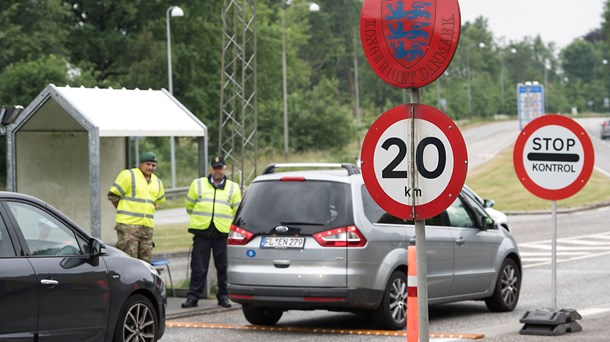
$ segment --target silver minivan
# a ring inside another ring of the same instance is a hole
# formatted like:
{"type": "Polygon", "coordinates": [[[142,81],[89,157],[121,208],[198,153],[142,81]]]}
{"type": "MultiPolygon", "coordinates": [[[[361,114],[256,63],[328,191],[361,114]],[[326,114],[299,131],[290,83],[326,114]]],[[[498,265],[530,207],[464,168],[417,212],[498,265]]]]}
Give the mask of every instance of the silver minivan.
{"type": "MultiPolygon", "coordinates": [[[[228,288],[230,299],[241,304],[244,315],[251,324],[273,325],[280,319],[284,311],[321,309],[370,315],[378,328],[401,329],[406,325],[407,269],[407,247],[415,241],[413,222],[392,216],[379,207],[368,193],[359,168],[351,164],[278,164],[268,166],[261,176],[257,177],[248,188],[234,219],[228,242],[228,288]],[[276,173],[279,167],[290,171],[276,173]]],[[[512,311],[518,303],[522,270],[516,242],[507,229],[497,225],[481,205],[468,193],[462,192],[453,204],[440,214],[426,221],[428,292],[430,304],[467,300],[484,300],[489,309],[496,311],[512,311]]]]}

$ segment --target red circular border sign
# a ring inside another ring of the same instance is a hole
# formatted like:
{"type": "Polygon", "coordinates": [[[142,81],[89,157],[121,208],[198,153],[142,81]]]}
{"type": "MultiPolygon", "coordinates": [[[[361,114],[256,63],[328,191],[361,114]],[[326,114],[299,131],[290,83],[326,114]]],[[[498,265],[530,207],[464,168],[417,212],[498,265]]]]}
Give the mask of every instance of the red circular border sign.
{"type": "Polygon", "coordinates": [[[360,19],[360,32],[362,47],[369,63],[378,76],[387,83],[400,88],[418,88],[428,85],[441,76],[451,62],[457,48],[461,30],[461,17],[458,0],[364,0],[362,7],[360,19]]]}
{"type": "Polygon", "coordinates": [[[445,114],[436,108],[422,104],[403,104],[389,110],[380,116],[370,127],[363,142],[361,154],[363,179],[370,194],[377,204],[392,215],[404,219],[410,219],[421,220],[433,217],[447,208],[454,202],[461,191],[465,181],[468,165],[467,151],[465,142],[461,133],[453,121],[445,114]],[[388,195],[378,180],[374,165],[374,157],[379,140],[385,131],[396,122],[411,118],[411,110],[412,106],[416,120],[426,120],[440,129],[450,143],[453,154],[453,170],[448,185],[436,199],[424,204],[415,206],[416,217],[412,217],[413,206],[400,203],[388,195]]]}
{"type": "Polygon", "coordinates": [[[515,171],[519,180],[527,190],[536,196],[549,200],[559,200],[567,198],[575,194],[583,188],[589,179],[592,173],[594,165],[594,151],[592,143],[588,134],[577,122],[565,116],[554,114],[548,114],[537,118],[526,125],[519,135],[515,144],[513,155],[513,160],[515,171]],[[547,126],[561,126],[571,131],[578,139],[582,146],[584,155],[584,160],[582,169],[580,173],[572,183],[561,189],[548,189],[539,185],[530,177],[525,168],[523,160],[523,155],[526,144],[530,138],[537,130],[547,126]]]}

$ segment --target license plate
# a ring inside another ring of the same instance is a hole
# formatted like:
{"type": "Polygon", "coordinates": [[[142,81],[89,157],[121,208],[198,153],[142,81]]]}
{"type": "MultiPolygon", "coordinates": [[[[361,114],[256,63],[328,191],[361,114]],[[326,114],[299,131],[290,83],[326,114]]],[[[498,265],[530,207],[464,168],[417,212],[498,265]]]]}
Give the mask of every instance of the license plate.
{"type": "Polygon", "coordinates": [[[268,248],[291,249],[303,249],[305,242],[305,237],[292,237],[270,236],[264,236],[261,241],[261,248],[268,248]]]}

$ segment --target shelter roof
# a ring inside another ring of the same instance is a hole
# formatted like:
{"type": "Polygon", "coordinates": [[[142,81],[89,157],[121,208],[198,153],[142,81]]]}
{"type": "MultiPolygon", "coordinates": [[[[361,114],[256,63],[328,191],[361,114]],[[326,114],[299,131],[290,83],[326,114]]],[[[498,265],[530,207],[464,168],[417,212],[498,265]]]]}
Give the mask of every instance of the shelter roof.
{"type": "Polygon", "coordinates": [[[205,136],[208,128],[193,114],[166,90],[114,89],[110,88],[58,87],[50,83],[24,110],[16,120],[12,129],[22,131],[77,131],[97,129],[100,137],[122,137],[185,136],[205,136]]]}

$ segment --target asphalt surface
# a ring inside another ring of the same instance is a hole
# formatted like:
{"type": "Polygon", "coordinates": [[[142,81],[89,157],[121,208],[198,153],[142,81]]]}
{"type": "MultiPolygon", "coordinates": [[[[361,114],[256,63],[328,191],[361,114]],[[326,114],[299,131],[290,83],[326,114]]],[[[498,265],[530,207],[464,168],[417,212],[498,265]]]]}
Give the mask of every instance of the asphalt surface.
{"type": "Polygon", "coordinates": [[[183,318],[208,314],[212,314],[237,310],[241,310],[241,306],[239,304],[233,303],[231,308],[225,308],[217,305],[217,299],[203,299],[199,301],[197,307],[189,308],[182,308],[181,305],[186,299],[182,297],[168,297],[168,302],[166,314],[166,320],[168,321],[183,318]]]}

